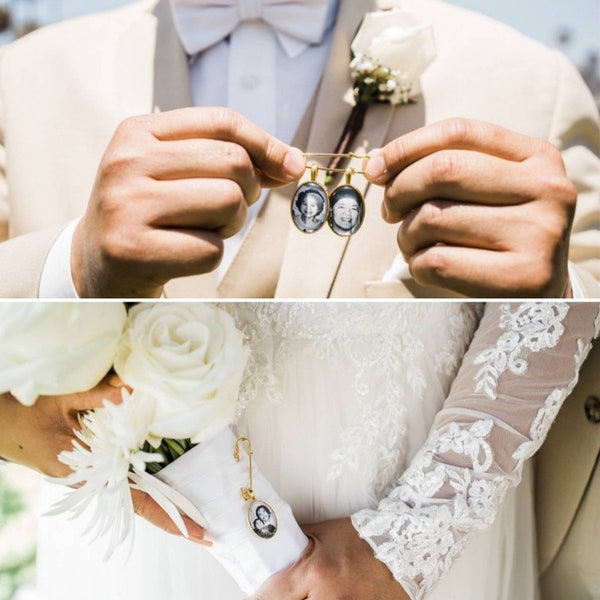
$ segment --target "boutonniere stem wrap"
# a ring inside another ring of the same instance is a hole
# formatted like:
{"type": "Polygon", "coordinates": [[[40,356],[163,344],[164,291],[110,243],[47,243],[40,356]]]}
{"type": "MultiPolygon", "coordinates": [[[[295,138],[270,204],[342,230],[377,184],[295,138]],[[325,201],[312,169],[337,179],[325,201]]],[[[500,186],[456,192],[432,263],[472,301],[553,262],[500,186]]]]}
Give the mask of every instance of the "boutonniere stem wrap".
{"type": "Polygon", "coordinates": [[[335,151],[337,153],[347,153],[363,125],[369,105],[376,103],[388,103],[395,106],[411,102],[420,91],[420,77],[435,58],[436,53],[432,26],[422,22],[412,11],[397,9],[366,13],[351,45],[351,58],[350,67],[355,104],[349,116],[335,151]]]}
{"type": "MultiPolygon", "coordinates": [[[[339,235],[351,235],[358,230],[364,218],[364,202],[360,193],[349,185],[349,178],[358,172],[344,169],[345,160],[356,155],[352,151],[355,139],[363,127],[369,106],[375,103],[387,103],[393,106],[414,102],[414,97],[420,93],[420,77],[436,56],[432,26],[421,21],[413,12],[399,9],[389,9],[366,14],[351,44],[351,56],[350,67],[354,104],[327,167],[323,168],[307,161],[307,168],[311,173],[311,181],[301,185],[292,201],[292,218],[297,228],[304,233],[317,232],[326,219],[333,231],[339,235]],[[335,173],[346,172],[346,185],[336,189],[333,194],[344,192],[344,201],[338,204],[338,216],[337,221],[332,200],[315,178],[319,170],[326,171],[324,185],[329,186],[333,182],[335,173]]],[[[316,153],[306,153],[310,156],[316,153]]]]}

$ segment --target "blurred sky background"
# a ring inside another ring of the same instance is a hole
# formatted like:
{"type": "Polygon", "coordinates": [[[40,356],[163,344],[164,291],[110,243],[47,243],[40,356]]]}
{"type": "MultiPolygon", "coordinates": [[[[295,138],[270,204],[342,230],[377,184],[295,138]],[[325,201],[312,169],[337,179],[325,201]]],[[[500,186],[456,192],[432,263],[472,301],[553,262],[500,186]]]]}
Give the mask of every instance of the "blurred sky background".
{"type": "MultiPolygon", "coordinates": [[[[600,108],[600,0],[446,0],[457,5],[483,13],[505,22],[547,45],[562,50],[579,68],[595,96],[600,108]]],[[[89,13],[115,8],[132,2],[130,0],[0,0],[0,45],[43,25],[89,13]]]]}
{"type": "MultiPolygon", "coordinates": [[[[560,46],[559,38],[563,39],[562,48],[577,65],[583,63],[592,52],[600,54],[600,0],[450,0],[452,3],[487,14],[511,25],[551,46],[560,46]]],[[[8,7],[13,15],[14,25],[18,29],[33,23],[47,23],[91,12],[113,8],[129,3],[127,0],[0,0],[0,7],[8,7]]],[[[4,34],[4,41],[10,39],[10,34],[4,34]]]]}

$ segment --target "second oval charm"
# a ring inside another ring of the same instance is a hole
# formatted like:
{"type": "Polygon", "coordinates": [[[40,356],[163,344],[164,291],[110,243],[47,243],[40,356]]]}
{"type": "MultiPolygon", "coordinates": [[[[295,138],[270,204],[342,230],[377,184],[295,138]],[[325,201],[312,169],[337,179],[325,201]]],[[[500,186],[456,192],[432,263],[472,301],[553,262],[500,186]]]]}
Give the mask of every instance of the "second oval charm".
{"type": "Polygon", "coordinates": [[[341,236],[350,236],[359,230],[364,220],[365,210],[365,204],[361,193],[351,185],[347,184],[340,186],[333,191],[330,197],[330,209],[328,223],[333,232],[341,236]]]}

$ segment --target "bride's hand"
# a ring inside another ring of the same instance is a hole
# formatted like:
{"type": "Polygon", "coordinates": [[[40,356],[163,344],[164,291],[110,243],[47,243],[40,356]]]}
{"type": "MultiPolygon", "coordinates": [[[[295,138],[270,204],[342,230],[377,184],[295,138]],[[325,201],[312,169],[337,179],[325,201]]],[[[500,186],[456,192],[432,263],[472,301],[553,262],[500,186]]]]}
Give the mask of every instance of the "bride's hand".
{"type": "MultiPolygon", "coordinates": [[[[136,514],[158,527],[171,534],[181,536],[181,534],[174,523],[164,510],[147,494],[138,490],[131,490],[132,497],[136,514]]],[[[187,529],[189,540],[196,543],[207,546],[211,546],[212,542],[204,541],[204,528],[203,528],[187,516],[183,515],[182,517],[187,529]]]]}
{"type": "Polygon", "coordinates": [[[254,596],[252,600],[303,600],[307,598],[314,600],[332,600],[344,598],[355,600],[408,600],[408,596],[385,565],[373,556],[373,552],[368,543],[360,539],[349,518],[345,518],[303,527],[304,531],[309,538],[309,545],[295,564],[271,577],[254,596]]]}
{"type": "Polygon", "coordinates": [[[56,396],[40,396],[32,407],[24,406],[8,393],[0,394],[0,418],[3,424],[0,430],[0,455],[5,459],[31,468],[45,475],[53,477],[63,477],[69,474],[69,468],[58,459],[58,455],[63,451],[71,450],[74,437],[73,430],[79,428],[77,414],[82,411],[101,407],[104,399],[118,404],[121,400],[120,380],[114,376],[105,378],[98,386],[86,392],[56,396]]]}
{"type": "MultiPolygon", "coordinates": [[[[8,393],[0,394],[0,457],[10,461],[30,468],[50,477],[66,477],[70,471],[66,465],[59,461],[58,456],[62,451],[72,450],[75,438],[73,430],[79,428],[78,413],[82,411],[102,407],[104,399],[117,404],[122,400],[121,389],[123,385],[119,378],[113,375],[106,378],[94,388],[86,392],[57,396],[40,396],[33,406],[24,406],[8,393]]],[[[178,533],[177,529],[165,512],[146,493],[132,490],[132,496],[136,513],[169,533],[178,533]]],[[[194,542],[202,543],[204,529],[190,519],[184,517],[190,538],[194,542]]]]}

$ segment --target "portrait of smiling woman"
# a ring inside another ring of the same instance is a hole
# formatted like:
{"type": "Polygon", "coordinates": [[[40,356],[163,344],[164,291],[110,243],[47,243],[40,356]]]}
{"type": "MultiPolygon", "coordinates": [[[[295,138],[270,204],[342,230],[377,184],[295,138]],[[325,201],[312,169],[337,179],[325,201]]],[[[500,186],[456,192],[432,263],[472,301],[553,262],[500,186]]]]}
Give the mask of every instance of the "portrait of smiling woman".
{"type": "Polygon", "coordinates": [[[321,228],[325,221],[327,216],[327,200],[324,190],[320,185],[311,182],[302,186],[297,192],[292,202],[292,218],[294,223],[299,230],[309,234],[317,231],[321,228]]]}
{"type": "Polygon", "coordinates": [[[333,192],[331,199],[331,208],[329,218],[329,225],[334,233],[343,236],[348,236],[358,231],[364,219],[364,206],[361,198],[357,193],[355,189],[350,186],[342,186],[333,192]]]}

